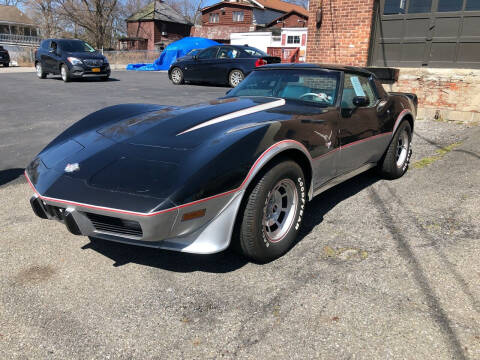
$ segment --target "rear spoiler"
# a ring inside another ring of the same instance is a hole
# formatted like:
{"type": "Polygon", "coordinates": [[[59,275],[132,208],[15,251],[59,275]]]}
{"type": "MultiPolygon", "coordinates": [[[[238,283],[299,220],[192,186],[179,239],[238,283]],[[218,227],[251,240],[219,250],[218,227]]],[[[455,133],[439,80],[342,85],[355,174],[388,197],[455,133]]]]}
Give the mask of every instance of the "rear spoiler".
{"type": "Polygon", "coordinates": [[[392,84],[398,81],[400,69],[392,68],[383,67],[385,68],[375,67],[367,67],[366,70],[374,74],[378,80],[382,83],[388,84],[392,84]]]}

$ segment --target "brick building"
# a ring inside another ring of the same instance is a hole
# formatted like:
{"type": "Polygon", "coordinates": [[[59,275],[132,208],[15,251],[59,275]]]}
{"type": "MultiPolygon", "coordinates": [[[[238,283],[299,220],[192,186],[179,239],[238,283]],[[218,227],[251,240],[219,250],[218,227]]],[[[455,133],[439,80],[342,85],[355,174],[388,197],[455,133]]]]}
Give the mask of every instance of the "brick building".
{"type": "Polygon", "coordinates": [[[156,0],[131,16],[126,20],[127,24],[127,37],[120,38],[120,48],[126,50],[161,50],[170,43],[184,37],[189,36],[192,25],[187,19],[170,6],[162,1],[156,0]]]}
{"type": "Polygon", "coordinates": [[[334,63],[361,66],[387,66],[400,68],[400,80],[391,88],[400,91],[416,92],[419,97],[420,106],[419,117],[441,117],[453,120],[480,120],[480,0],[310,0],[307,45],[307,62],[318,63],[334,63]]]}
{"type": "Polygon", "coordinates": [[[192,28],[192,36],[205,37],[219,42],[228,43],[230,39],[230,34],[254,31],[271,27],[306,27],[308,20],[308,11],[300,6],[279,0],[225,0],[202,9],[202,22],[201,26],[196,26],[192,28]]]}

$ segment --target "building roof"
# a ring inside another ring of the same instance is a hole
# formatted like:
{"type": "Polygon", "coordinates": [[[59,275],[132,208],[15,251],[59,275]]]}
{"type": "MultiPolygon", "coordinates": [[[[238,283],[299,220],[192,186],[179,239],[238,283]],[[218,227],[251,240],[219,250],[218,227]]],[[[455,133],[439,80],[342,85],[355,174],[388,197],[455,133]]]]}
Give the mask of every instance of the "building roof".
{"type": "Polygon", "coordinates": [[[224,0],[222,1],[208,6],[201,9],[202,12],[211,8],[215,7],[219,5],[226,5],[230,4],[238,6],[242,6],[266,8],[287,13],[294,11],[299,14],[303,16],[308,17],[308,10],[298,5],[292,4],[284,1],[278,0],[241,0],[232,2],[228,0],[224,0]]]}
{"type": "Polygon", "coordinates": [[[254,0],[264,6],[266,8],[267,8],[280,11],[287,13],[293,11],[295,11],[300,14],[308,17],[308,10],[307,10],[301,6],[279,0],[254,0]]]}
{"type": "Polygon", "coordinates": [[[127,22],[157,20],[176,23],[186,24],[190,25],[191,24],[184,16],[179,13],[169,5],[161,1],[156,0],[152,2],[133,15],[126,19],[127,22]]]}
{"type": "Polygon", "coordinates": [[[17,24],[30,25],[35,26],[35,23],[15,6],[0,5],[0,23],[8,23],[17,24]]]}
{"type": "Polygon", "coordinates": [[[294,10],[287,13],[283,14],[277,18],[273,20],[268,24],[265,26],[267,27],[275,25],[276,23],[282,19],[284,19],[288,17],[293,14],[296,14],[308,20],[308,16],[301,14],[294,10]]]}

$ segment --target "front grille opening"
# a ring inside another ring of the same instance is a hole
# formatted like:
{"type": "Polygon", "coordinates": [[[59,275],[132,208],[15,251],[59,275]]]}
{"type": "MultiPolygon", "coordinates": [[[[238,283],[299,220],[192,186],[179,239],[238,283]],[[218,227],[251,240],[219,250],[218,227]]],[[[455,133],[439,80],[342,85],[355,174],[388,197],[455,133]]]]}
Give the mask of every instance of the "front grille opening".
{"type": "Polygon", "coordinates": [[[123,219],[90,213],[85,213],[90,220],[97,231],[106,233],[110,233],[127,236],[134,237],[142,237],[143,235],[142,229],[140,225],[137,221],[123,219]]]}

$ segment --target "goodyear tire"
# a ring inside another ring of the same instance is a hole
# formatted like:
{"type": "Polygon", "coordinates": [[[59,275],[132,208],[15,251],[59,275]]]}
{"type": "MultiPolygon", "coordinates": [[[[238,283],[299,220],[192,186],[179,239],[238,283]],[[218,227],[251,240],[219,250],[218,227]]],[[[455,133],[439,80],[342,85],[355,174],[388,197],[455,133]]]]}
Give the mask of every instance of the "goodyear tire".
{"type": "Polygon", "coordinates": [[[274,164],[259,175],[250,192],[246,194],[242,213],[240,213],[237,245],[237,249],[248,258],[256,262],[263,263],[273,260],[281,256],[289,250],[297,237],[306,201],[306,187],[304,175],[299,165],[293,161],[289,160],[274,164]]]}
{"type": "Polygon", "coordinates": [[[411,127],[408,121],[403,121],[399,126],[382,160],[379,165],[379,169],[382,176],[388,179],[397,179],[404,175],[408,168],[412,152],[411,145],[412,133],[411,127]]]}

